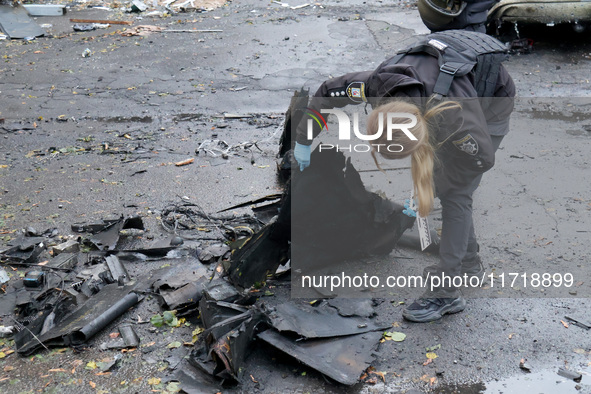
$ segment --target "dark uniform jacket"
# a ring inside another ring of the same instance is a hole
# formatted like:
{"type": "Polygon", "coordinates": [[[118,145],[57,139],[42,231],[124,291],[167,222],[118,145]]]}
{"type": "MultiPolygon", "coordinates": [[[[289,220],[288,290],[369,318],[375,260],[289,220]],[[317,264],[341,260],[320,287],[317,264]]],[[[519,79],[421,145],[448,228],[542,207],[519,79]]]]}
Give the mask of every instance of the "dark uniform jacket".
{"type": "MultiPolygon", "coordinates": [[[[490,135],[505,135],[509,130],[509,117],[513,109],[513,99],[515,95],[515,85],[505,68],[501,65],[493,100],[483,100],[477,96],[471,73],[454,79],[447,98],[460,102],[462,108],[446,111],[443,120],[435,131],[437,161],[435,172],[436,191],[439,196],[461,189],[472,182],[474,178],[494,166],[494,151],[491,141],[490,135]]],[[[314,110],[326,109],[361,103],[358,91],[353,98],[350,86],[357,87],[365,101],[369,102],[374,107],[392,98],[399,98],[417,100],[423,103],[432,95],[434,86],[439,74],[439,66],[436,58],[423,53],[405,55],[397,64],[390,64],[389,59],[385,61],[373,71],[351,73],[325,81],[316,92],[310,103],[309,107],[314,110]],[[346,98],[338,101],[331,98],[346,98]]],[[[299,124],[296,135],[296,141],[301,144],[309,145],[313,142],[307,139],[305,125],[299,124]]],[[[315,125],[314,137],[322,130],[315,125]]]]}

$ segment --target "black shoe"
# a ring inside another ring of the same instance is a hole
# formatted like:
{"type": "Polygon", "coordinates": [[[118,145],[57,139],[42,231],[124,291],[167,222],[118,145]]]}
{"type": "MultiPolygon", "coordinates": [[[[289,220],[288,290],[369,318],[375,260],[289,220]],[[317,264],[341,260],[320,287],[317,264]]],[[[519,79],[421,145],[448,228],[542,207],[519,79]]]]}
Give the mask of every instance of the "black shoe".
{"type": "Polygon", "coordinates": [[[456,298],[420,298],[414,302],[410,306],[403,310],[402,314],[404,318],[410,321],[423,323],[424,322],[431,322],[442,318],[446,314],[458,313],[464,310],[466,305],[465,299],[461,295],[456,298]]]}
{"type": "MultiPolygon", "coordinates": [[[[485,273],[483,263],[479,255],[476,255],[476,257],[470,260],[463,260],[461,264],[461,276],[467,275],[469,280],[470,276],[471,277],[475,276],[482,280],[485,273]]],[[[436,264],[425,267],[423,273],[423,277],[425,280],[428,276],[438,276],[440,273],[439,266],[436,264]]]]}

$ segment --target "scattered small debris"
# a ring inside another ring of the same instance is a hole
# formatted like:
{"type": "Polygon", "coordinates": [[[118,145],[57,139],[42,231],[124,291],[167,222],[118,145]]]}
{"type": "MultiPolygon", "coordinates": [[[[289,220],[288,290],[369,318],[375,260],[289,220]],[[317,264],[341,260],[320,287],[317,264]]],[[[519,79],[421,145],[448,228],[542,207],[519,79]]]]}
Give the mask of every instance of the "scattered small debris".
{"type": "Polygon", "coordinates": [[[520,39],[516,39],[510,42],[509,48],[510,52],[515,53],[519,53],[526,54],[532,52],[533,50],[534,41],[532,39],[526,38],[522,38],[520,39]]]}
{"type": "Polygon", "coordinates": [[[60,16],[66,13],[66,5],[50,4],[23,4],[23,7],[28,11],[29,15],[34,16],[60,16]]]}
{"type": "Polygon", "coordinates": [[[130,12],[143,12],[147,10],[148,8],[146,4],[139,0],[132,0],[130,10],[130,12]]]}
{"type": "Polygon", "coordinates": [[[522,358],[520,361],[519,366],[521,369],[527,372],[531,372],[532,368],[531,367],[526,361],[527,360],[522,358]]]}
{"type": "Polygon", "coordinates": [[[575,325],[581,328],[583,328],[587,330],[591,329],[591,322],[581,317],[579,317],[565,316],[565,319],[575,325]]]}
{"type": "Polygon", "coordinates": [[[159,32],[163,32],[164,28],[152,25],[140,25],[133,28],[127,30],[121,33],[122,36],[147,36],[152,33],[159,32]]]}
{"type": "Polygon", "coordinates": [[[582,375],[581,373],[568,370],[565,368],[559,368],[558,373],[558,375],[562,376],[568,379],[570,379],[578,383],[582,380],[582,375]]]}
{"type": "Polygon", "coordinates": [[[564,327],[565,328],[569,328],[569,324],[562,320],[560,320],[560,321],[564,327]]]}
{"type": "Polygon", "coordinates": [[[188,158],[190,159],[183,160],[175,163],[175,166],[184,166],[193,163],[195,159],[193,158],[188,158]]]}
{"type": "Polygon", "coordinates": [[[104,20],[98,20],[78,19],[70,19],[70,22],[75,23],[79,23],[106,24],[127,25],[131,25],[134,23],[131,21],[124,21],[104,20]]]}

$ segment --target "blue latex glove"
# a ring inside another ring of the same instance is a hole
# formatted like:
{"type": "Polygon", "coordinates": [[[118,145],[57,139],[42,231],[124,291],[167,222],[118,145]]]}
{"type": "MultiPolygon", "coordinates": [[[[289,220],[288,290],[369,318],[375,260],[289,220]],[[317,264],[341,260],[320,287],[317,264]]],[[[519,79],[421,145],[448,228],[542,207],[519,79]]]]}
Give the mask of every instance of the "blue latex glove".
{"type": "Polygon", "coordinates": [[[300,167],[300,172],[310,165],[311,150],[311,146],[307,145],[302,145],[296,142],[295,147],[293,153],[296,160],[300,167]]]}
{"type": "Polygon", "coordinates": [[[406,199],[404,203],[404,208],[405,208],[402,212],[408,216],[411,217],[416,217],[417,215],[415,210],[413,209],[415,205],[413,200],[412,208],[411,205],[410,199],[406,199]]]}

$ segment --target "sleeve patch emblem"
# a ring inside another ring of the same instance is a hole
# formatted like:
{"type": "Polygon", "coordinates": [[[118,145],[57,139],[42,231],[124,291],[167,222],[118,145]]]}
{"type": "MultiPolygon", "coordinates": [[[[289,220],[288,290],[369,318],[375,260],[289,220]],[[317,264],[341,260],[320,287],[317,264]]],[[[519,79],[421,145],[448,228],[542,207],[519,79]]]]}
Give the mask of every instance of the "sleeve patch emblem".
{"type": "Polygon", "coordinates": [[[367,100],[365,94],[365,83],[363,82],[351,82],[346,89],[347,95],[352,101],[357,102],[366,102],[367,100]]]}
{"type": "Polygon", "coordinates": [[[478,154],[479,148],[477,141],[469,134],[464,137],[458,140],[453,141],[453,144],[460,150],[468,154],[473,156],[478,154]]]}

